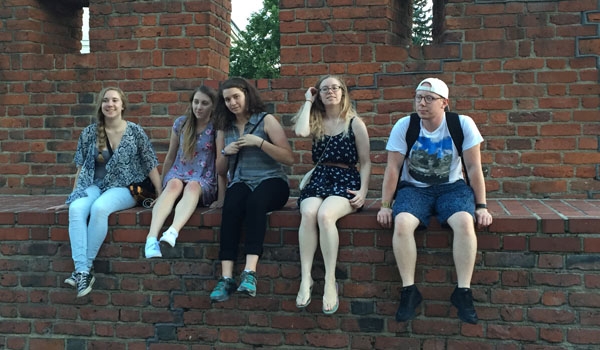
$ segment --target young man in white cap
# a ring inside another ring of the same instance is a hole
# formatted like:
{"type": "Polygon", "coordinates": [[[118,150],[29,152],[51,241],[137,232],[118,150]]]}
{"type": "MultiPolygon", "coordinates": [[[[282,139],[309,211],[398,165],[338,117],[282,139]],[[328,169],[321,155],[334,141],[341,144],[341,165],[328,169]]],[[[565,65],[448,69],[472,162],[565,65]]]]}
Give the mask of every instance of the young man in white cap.
{"type": "Polygon", "coordinates": [[[419,118],[413,117],[420,128],[412,147],[406,143],[411,116],[400,119],[394,126],[387,144],[388,158],[382,189],[382,203],[376,219],[385,228],[393,227],[393,250],[403,285],[399,307],[395,317],[399,323],[415,318],[415,311],[423,298],[414,283],[417,254],[414,232],[419,227],[427,226],[432,215],[436,215],[440,223],[447,225],[453,230],[453,254],[458,284],[451,297],[452,304],[457,308],[459,317],[462,321],[474,324],[479,320],[474,307],[470,284],[477,252],[477,241],[474,222],[480,227],[491,225],[493,219],[487,209],[485,183],[481,165],[480,144],[483,140],[472,118],[463,115],[455,116],[462,130],[463,141],[460,145],[469,186],[465,180],[460,154],[450,133],[448,120],[451,116],[446,114],[449,92],[447,85],[437,78],[427,78],[418,85],[415,96],[415,107],[419,118]]]}

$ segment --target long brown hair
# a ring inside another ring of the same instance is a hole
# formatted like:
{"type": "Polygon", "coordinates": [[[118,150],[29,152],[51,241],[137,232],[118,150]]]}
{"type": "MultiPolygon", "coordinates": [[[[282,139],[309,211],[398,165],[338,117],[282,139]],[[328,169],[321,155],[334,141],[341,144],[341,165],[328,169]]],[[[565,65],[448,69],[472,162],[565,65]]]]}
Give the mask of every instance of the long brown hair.
{"type": "Polygon", "coordinates": [[[215,125],[218,130],[226,130],[232,127],[236,117],[227,107],[223,95],[223,91],[232,88],[239,88],[245,95],[246,108],[250,115],[267,111],[266,107],[259,94],[257,88],[249,83],[246,79],[239,77],[233,77],[222,83],[219,89],[217,104],[215,108],[215,125]]]}
{"type": "Polygon", "coordinates": [[[195,152],[197,140],[197,119],[193,110],[193,104],[194,96],[199,92],[209,97],[212,104],[212,109],[210,117],[210,121],[213,121],[214,117],[214,110],[217,98],[217,92],[211,88],[203,85],[195,89],[193,93],[190,96],[188,110],[186,114],[186,119],[182,127],[183,141],[182,149],[184,153],[184,157],[190,161],[193,157],[195,152]]]}
{"type": "Polygon", "coordinates": [[[127,106],[127,99],[124,93],[120,88],[116,87],[106,87],[100,91],[98,96],[96,109],[97,129],[96,133],[99,153],[98,158],[99,161],[104,162],[104,159],[102,155],[102,151],[107,145],[107,137],[105,129],[105,117],[102,111],[102,106],[104,97],[108,91],[116,91],[119,95],[121,99],[122,103],[123,110],[126,110],[127,106]]]}

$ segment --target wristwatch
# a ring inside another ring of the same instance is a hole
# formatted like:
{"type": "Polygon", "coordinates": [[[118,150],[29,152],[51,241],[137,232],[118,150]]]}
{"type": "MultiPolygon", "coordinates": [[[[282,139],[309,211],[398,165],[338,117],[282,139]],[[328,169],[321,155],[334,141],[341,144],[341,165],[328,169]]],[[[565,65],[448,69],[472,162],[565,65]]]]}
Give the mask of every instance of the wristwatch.
{"type": "Polygon", "coordinates": [[[227,154],[225,152],[224,147],[221,151],[221,154],[225,156],[227,156],[227,154]]]}
{"type": "Polygon", "coordinates": [[[477,203],[475,206],[476,209],[485,209],[487,208],[487,204],[481,203],[477,203]]]}

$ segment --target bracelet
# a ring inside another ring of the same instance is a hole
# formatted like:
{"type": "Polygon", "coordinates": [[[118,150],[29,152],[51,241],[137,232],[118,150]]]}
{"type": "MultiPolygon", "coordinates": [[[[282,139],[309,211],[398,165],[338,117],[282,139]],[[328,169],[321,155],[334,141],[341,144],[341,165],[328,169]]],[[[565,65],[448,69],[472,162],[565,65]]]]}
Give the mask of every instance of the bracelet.
{"type": "Polygon", "coordinates": [[[483,203],[477,203],[475,206],[476,209],[487,209],[487,204],[483,203]]]}
{"type": "Polygon", "coordinates": [[[265,140],[263,139],[260,145],[259,149],[263,150],[262,149],[262,147],[265,140]]]}
{"type": "Polygon", "coordinates": [[[304,101],[311,102],[312,104],[313,101],[309,99],[307,99],[304,101]]]}
{"type": "Polygon", "coordinates": [[[382,201],[381,204],[381,208],[391,209],[391,205],[390,202],[386,202],[382,201]]]}

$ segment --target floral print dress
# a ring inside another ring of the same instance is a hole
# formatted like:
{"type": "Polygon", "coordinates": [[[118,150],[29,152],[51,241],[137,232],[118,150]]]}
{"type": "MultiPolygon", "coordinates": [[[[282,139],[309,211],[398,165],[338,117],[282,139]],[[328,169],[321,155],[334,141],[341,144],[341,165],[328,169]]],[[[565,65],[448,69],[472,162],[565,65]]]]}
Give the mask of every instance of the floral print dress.
{"type": "Polygon", "coordinates": [[[353,118],[350,122],[349,130],[347,134],[342,133],[332,136],[326,135],[320,140],[313,139],[312,146],[312,159],[315,164],[320,158],[320,163],[315,170],[308,185],[301,192],[298,201],[298,206],[305,199],[311,197],[318,197],[325,198],[333,195],[351,199],[354,195],[347,192],[348,189],[353,190],[359,190],[361,186],[360,174],[356,167],[359,158],[354,133],[352,127],[353,118]],[[348,168],[326,165],[326,163],[339,163],[347,165],[348,168]]]}
{"type": "Polygon", "coordinates": [[[192,181],[198,182],[202,188],[201,203],[205,206],[209,205],[216,199],[217,189],[216,171],[215,164],[216,157],[215,148],[216,150],[215,139],[216,132],[211,121],[206,127],[197,137],[196,147],[193,158],[189,160],[185,158],[183,147],[184,143],[182,129],[187,116],[181,116],[175,122],[173,126],[173,130],[179,137],[179,146],[175,160],[171,168],[164,177],[163,182],[163,187],[165,187],[168,181],[174,178],[182,180],[185,183],[192,181]]]}

